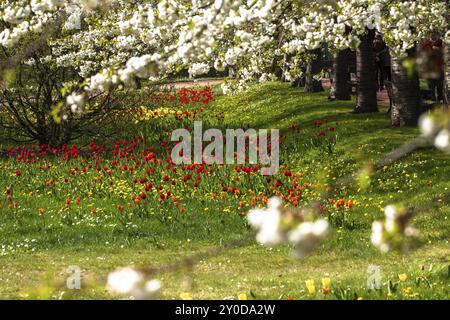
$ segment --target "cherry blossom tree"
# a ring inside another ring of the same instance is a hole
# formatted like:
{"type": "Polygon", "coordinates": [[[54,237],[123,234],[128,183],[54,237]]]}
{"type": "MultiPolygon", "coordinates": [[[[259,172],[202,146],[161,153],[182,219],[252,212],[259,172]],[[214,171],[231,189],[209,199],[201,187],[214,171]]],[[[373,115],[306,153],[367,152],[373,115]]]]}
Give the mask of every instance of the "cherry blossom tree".
{"type": "MultiPolygon", "coordinates": [[[[439,34],[448,41],[448,3],[444,0],[355,0],[321,1],[256,0],[239,2],[224,0],[195,0],[191,2],[164,0],[151,2],[124,0],[99,1],[91,0],[21,0],[2,2],[0,12],[3,80],[0,99],[11,118],[22,127],[25,134],[36,140],[38,128],[54,127],[49,132],[69,132],[75,128],[67,124],[86,120],[78,114],[94,110],[90,98],[103,92],[109,93],[138,85],[141,79],[159,80],[182,70],[187,70],[193,76],[204,74],[213,69],[220,71],[228,70],[234,77],[223,84],[224,92],[243,90],[253,81],[265,81],[279,78],[276,70],[283,69],[283,79],[292,81],[305,76],[317,54],[313,54],[326,44],[334,54],[349,49],[358,51],[358,95],[356,112],[373,112],[377,110],[373,61],[373,36],[377,32],[382,35],[392,54],[394,102],[392,116],[392,125],[413,125],[421,111],[417,73],[408,64],[418,43],[432,34],[439,34]],[[45,99],[38,97],[39,88],[46,87],[37,81],[49,80],[53,84],[45,99]],[[34,80],[23,86],[23,76],[34,72],[34,80]],[[43,120],[34,110],[40,109],[53,115],[43,120]],[[17,101],[23,101],[22,105],[14,107],[17,101]],[[45,108],[36,107],[37,103],[45,108]]],[[[70,139],[67,135],[57,141],[70,139]]]]}

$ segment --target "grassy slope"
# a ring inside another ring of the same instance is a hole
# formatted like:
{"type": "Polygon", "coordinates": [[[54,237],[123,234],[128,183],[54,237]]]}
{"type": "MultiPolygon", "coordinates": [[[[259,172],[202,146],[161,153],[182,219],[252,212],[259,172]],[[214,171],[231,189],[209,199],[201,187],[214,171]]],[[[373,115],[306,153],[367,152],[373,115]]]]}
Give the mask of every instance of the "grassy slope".
{"type": "MultiPolygon", "coordinates": [[[[310,298],[303,283],[307,279],[314,279],[318,284],[323,276],[330,276],[336,293],[326,297],[336,297],[389,298],[386,283],[390,280],[397,282],[399,273],[407,273],[408,279],[392,294],[392,298],[449,298],[449,251],[450,206],[423,211],[415,220],[415,224],[422,232],[421,236],[426,245],[409,256],[381,255],[369,243],[371,221],[383,217],[382,208],[388,203],[420,204],[435,196],[448,192],[450,176],[449,157],[430,148],[425,148],[376,174],[370,187],[363,191],[354,186],[342,191],[340,196],[353,199],[359,203],[351,213],[351,226],[337,228],[321,248],[303,260],[294,261],[289,258],[289,248],[268,249],[252,244],[232,251],[225,255],[204,261],[187,273],[193,276],[195,286],[191,295],[195,298],[219,298],[252,291],[259,298],[277,298],[283,295],[295,298],[310,298]],[[375,292],[366,290],[367,267],[372,264],[381,266],[383,291],[375,292]]],[[[214,207],[209,214],[198,213],[204,204],[194,199],[191,205],[191,219],[178,224],[165,225],[152,221],[143,222],[135,232],[125,232],[105,227],[73,227],[64,229],[54,226],[38,227],[39,221],[29,220],[29,226],[0,216],[0,231],[5,241],[25,244],[24,239],[38,238],[40,245],[33,251],[17,247],[17,252],[0,257],[0,297],[8,298],[24,296],[59,297],[60,291],[50,293],[43,285],[47,276],[56,274],[59,280],[63,282],[67,265],[81,266],[93,287],[74,292],[64,289],[66,298],[109,298],[101,286],[106,273],[118,266],[143,263],[158,264],[171,261],[192,252],[210,247],[211,243],[219,243],[235,237],[246,230],[237,216],[214,216],[214,207]]],[[[417,129],[390,129],[387,114],[349,115],[353,102],[326,102],[326,94],[307,95],[284,84],[267,84],[233,97],[220,97],[215,104],[225,112],[225,119],[219,123],[221,128],[248,125],[255,128],[278,128],[288,134],[290,124],[295,123],[301,131],[296,135],[289,135],[283,145],[281,161],[292,169],[302,171],[309,182],[324,182],[355,171],[368,161],[377,159],[383,154],[418,134],[417,129]],[[337,126],[338,140],[332,155],[326,155],[312,146],[310,140],[316,130],[313,121],[327,118],[329,125],[337,126]]],[[[184,272],[163,276],[165,287],[164,295],[168,298],[178,297],[185,289],[180,288],[184,272]]],[[[29,206],[33,206],[33,199],[29,199],[29,206]]],[[[320,293],[314,298],[324,298],[320,293]]]]}

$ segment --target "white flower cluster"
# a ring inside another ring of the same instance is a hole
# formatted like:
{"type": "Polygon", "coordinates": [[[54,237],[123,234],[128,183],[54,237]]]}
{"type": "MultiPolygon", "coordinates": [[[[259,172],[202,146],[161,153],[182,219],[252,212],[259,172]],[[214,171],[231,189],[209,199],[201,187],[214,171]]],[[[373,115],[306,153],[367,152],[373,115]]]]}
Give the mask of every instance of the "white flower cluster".
{"type": "Polygon", "coordinates": [[[382,20],[381,11],[386,5],[387,1],[383,0],[340,0],[337,5],[342,9],[337,19],[338,23],[343,23],[351,29],[355,33],[359,35],[364,34],[367,30],[380,29],[381,21],[382,20]]]}
{"type": "Polygon", "coordinates": [[[383,33],[384,39],[388,45],[393,55],[404,56],[406,51],[412,48],[423,39],[428,37],[434,33],[444,33],[448,28],[448,22],[446,16],[449,9],[447,3],[443,1],[413,0],[415,1],[401,1],[395,2],[388,7],[389,11],[383,16],[378,30],[383,33]]]}
{"type": "Polygon", "coordinates": [[[4,11],[3,17],[2,17],[4,21],[13,24],[18,24],[20,23],[26,18],[30,15],[31,11],[30,6],[26,5],[24,7],[16,6],[7,7],[4,11]]]}
{"type": "Polygon", "coordinates": [[[76,5],[71,5],[67,7],[66,11],[68,15],[68,17],[64,24],[64,28],[67,30],[77,30],[81,29],[82,8],[76,5]]]}
{"type": "Polygon", "coordinates": [[[149,55],[145,55],[140,57],[134,57],[128,60],[125,68],[119,70],[118,72],[121,82],[128,83],[133,80],[133,77],[145,78],[150,76],[149,65],[153,58],[149,55]]]}
{"type": "Polygon", "coordinates": [[[162,285],[159,280],[155,280],[145,281],[143,274],[129,267],[120,269],[108,274],[107,285],[108,290],[112,293],[121,295],[140,300],[148,300],[155,299],[161,291],[162,285]]]}
{"type": "Polygon", "coordinates": [[[69,106],[72,113],[80,113],[83,111],[83,107],[85,103],[84,95],[80,94],[80,95],[75,94],[77,93],[72,93],[67,97],[66,101],[69,106]]]}
{"type": "MultiPolygon", "coordinates": [[[[394,0],[340,0],[333,5],[310,2],[300,4],[295,1],[275,0],[260,0],[239,2],[228,0],[195,0],[188,2],[165,0],[155,2],[136,2],[124,0],[105,1],[91,0],[7,0],[0,4],[0,18],[4,26],[0,33],[0,45],[8,49],[24,45],[35,37],[24,38],[28,34],[37,34],[45,30],[45,26],[55,23],[62,17],[67,18],[62,27],[70,31],[59,34],[48,41],[54,54],[49,59],[59,67],[74,67],[82,78],[87,79],[85,90],[106,90],[128,84],[132,84],[136,78],[162,78],[183,67],[189,68],[191,76],[204,74],[213,66],[217,71],[233,70],[233,76],[237,84],[228,87],[235,89],[246,88],[248,82],[255,80],[266,81],[274,71],[274,66],[284,59],[287,54],[304,59],[301,54],[319,48],[326,43],[333,50],[358,47],[361,37],[369,30],[379,31],[394,53],[400,55],[431,33],[448,34],[448,22],[445,16],[449,6],[446,0],[394,0]]],[[[295,79],[299,73],[293,62],[284,61],[286,65],[293,66],[283,70],[286,79],[295,79]]]]}
{"type": "Polygon", "coordinates": [[[321,219],[314,221],[297,221],[289,214],[284,215],[281,208],[281,201],[277,198],[273,198],[268,201],[268,205],[267,209],[254,209],[249,212],[247,217],[249,224],[257,230],[256,240],[260,243],[267,246],[274,246],[287,243],[294,246],[294,256],[299,258],[306,255],[320,244],[320,242],[328,235],[328,221],[321,219]]]}
{"type": "Polygon", "coordinates": [[[441,115],[423,115],[419,120],[419,127],[421,131],[423,136],[429,139],[434,143],[435,147],[445,152],[450,153],[450,115],[449,113],[441,115]]]}
{"type": "Polygon", "coordinates": [[[0,32],[0,45],[6,48],[11,48],[19,43],[22,38],[28,34],[37,33],[42,32],[45,25],[50,22],[54,22],[58,14],[58,9],[66,10],[66,6],[73,7],[70,2],[59,0],[38,0],[22,1],[8,1],[2,4],[0,11],[0,19],[9,24],[9,26],[0,32]]]}
{"type": "Polygon", "coordinates": [[[290,31],[291,40],[284,44],[284,49],[289,53],[318,49],[322,43],[330,42],[328,41],[333,39],[329,37],[333,34],[333,30],[339,29],[339,26],[335,27],[334,17],[331,13],[334,9],[330,6],[324,6],[320,12],[313,11],[302,17],[299,23],[297,23],[292,19],[287,20],[284,25],[285,28],[290,31]]]}
{"type": "Polygon", "coordinates": [[[418,235],[418,231],[409,225],[409,221],[413,217],[413,213],[403,208],[397,208],[391,205],[390,205],[385,208],[385,221],[375,221],[372,225],[371,243],[381,251],[385,253],[391,250],[396,250],[403,251],[407,250],[416,239],[418,235]]]}
{"type": "Polygon", "coordinates": [[[210,70],[210,65],[207,63],[195,63],[191,65],[188,71],[190,76],[196,76],[208,73],[210,70]]]}
{"type": "Polygon", "coordinates": [[[21,0],[17,1],[13,0],[9,0],[1,4],[0,9],[0,19],[10,25],[0,32],[0,45],[6,48],[11,48],[21,43],[20,40],[28,34],[41,33],[44,29],[45,25],[56,22],[58,17],[60,17],[65,13],[69,16],[64,24],[64,28],[69,29],[80,29],[80,23],[82,7],[86,6],[92,9],[96,7],[98,1],[88,0],[74,0],[70,1],[56,0],[35,0],[27,1],[21,0]]]}

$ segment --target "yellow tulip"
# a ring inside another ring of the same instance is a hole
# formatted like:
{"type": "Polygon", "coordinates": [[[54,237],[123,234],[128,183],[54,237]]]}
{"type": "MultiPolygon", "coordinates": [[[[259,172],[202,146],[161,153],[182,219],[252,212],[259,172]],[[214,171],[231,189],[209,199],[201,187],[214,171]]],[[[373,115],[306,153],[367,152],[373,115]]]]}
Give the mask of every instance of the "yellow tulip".
{"type": "Polygon", "coordinates": [[[248,300],[248,298],[246,294],[244,293],[238,295],[238,300],[248,300]]]}
{"type": "Polygon", "coordinates": [[[328,277],[322,279],[322,293],[325,295],[329,293],[330,289],[330,285],[331,279],[328,277]]]}
{"type": "Polygon", "coordinates": [[[398,276],[400,281],[402,281],[402,282],[406,280],[407,279],[407,275],[405,274],[399,274],[398,276]]]}
{"type": "Polygon", "coordinates": [[[307,289],[308,289],[309,294],[313,295],[314,294],[316,293],[316,289],[314,284],[314,280],[310,279],[305,281],[307,289]]]}

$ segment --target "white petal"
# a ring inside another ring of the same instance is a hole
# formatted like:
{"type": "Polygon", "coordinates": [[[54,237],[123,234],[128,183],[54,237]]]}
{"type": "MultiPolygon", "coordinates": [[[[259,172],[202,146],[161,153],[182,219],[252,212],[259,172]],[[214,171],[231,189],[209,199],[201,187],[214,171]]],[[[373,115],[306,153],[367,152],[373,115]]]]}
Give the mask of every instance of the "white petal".
{"type": "Polygon", "coordinates": [[[444,151],[449,152],[450,152],[450,131],[447,129],[442,129],[436,137],[434,142],[436,147],[444,151]]]}

